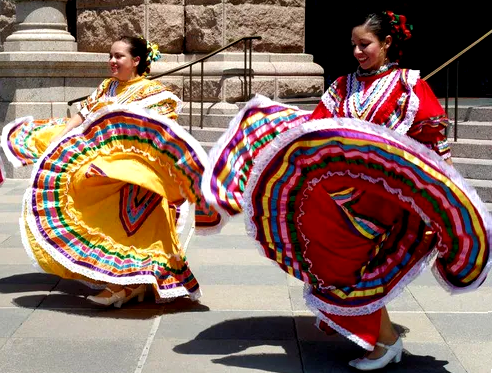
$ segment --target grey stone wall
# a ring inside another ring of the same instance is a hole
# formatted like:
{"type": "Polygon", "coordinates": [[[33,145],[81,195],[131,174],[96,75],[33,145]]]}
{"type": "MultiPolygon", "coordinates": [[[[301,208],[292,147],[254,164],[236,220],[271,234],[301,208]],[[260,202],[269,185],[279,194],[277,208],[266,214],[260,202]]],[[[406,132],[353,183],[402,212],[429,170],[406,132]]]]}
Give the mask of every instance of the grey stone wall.
{"type": "Polygon", "coordinates": [[[14,0],[0,0],[0,52],[4,51],[3,44],[7,36],[9,36],[13,32],[13,28],[15,20],[15,5],[14,0]]]}
{"type": "MultiPolygon", "coordinates": [[[[254,50],[258,52],[281,53],[304,53],[304,43],[305,0],[132,0],[77,0],[77,33],[78,51],[107,53],[111,42],[118,36],[125,34],[137,36],[141,35],[154,42],[158,43],[162,52],[169,53],[207,53],[244,36],[261,35],[263,40],[254,43],[254,50]]],[[[243,47],[239,44],[236,51],[243,47]]]]}
{"type": "Polygon", "coordinates": [[[119,36],[125,35],[136,36],[142,36],[158,44],[162,52],[169,53],[183,53],[184,39],[184,8],[181,0],[77,0],[77,36],[78,50],[86,52],[99,52],[106,53],[110,48],[112,41],[119,36]]]}
{"type": "Polygon", "coordinates": [[[207,52],[229,43],[244,36],[261,35],[263,40],[255,43],[254,48],[255,52],[286,53],[304,53],[304,36],[305,0],[186,0],[185,11],[186,52],[190,53],[197,52],[207,52]]]}

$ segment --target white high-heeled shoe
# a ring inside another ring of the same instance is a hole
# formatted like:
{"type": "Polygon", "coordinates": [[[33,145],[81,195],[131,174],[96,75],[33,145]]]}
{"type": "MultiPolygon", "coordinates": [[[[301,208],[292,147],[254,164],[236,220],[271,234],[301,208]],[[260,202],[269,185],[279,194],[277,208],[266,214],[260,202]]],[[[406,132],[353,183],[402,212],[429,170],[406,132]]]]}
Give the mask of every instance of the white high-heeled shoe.
{"type": "Polygon", "coordinates": [[[349,365],[359,370],[366,371],[374,370],[382,368],[392,362],[399,363],[401,360],[403,349],[403,344],[400,336],[393,345],[387,345],[377,342],[376,345],[384,348],[387,350],[385,354],[379,358],[375,359],[361,358],[350,361],[349,365]]]}
{"type": "Polygon", "coordinates": [[[143,301],[145,296],[146,286],[145,284],[140,284],[137,288],[125,287],[127,289],[131,290],[130,294],[125,297],[124,298],[124,299],[119,300],[114,303],[114,307],[119,308],[124,304],[135,297],[137,297],[138,302],[142,302],[143,301]]]}
{"type": "Polygon", "coordinates": [[[116,292],[111,289],[112,288],[106,287],[106,291],[107,290],[111,293],[111,297],[92,296],[88,296],[87,299],[92,302],[98,304],[98,305],[109,306],[125,298],[126,294],[126,293],[124,289],[122,289],[116,292]]]}

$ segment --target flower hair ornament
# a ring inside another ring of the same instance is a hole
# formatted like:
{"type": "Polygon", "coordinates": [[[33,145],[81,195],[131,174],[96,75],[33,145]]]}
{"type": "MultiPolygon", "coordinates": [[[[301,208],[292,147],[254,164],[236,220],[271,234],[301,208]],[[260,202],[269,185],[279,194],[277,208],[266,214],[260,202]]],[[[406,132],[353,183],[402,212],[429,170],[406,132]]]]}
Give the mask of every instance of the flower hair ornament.
{"type": "Polygon", "coordinates": [[[413,25],[406,25],[406,17],[403,15],[399,15],[394,13],[390,11],[385,11],[384,14],[390,18],[391,32],[395,38],[401,41],[407,40],[411,38],[411,30],[413,30],[413,25]]]}
{"type": "Polygon", "coordinates": [[[151,63],[156,61],[160,59],[161,57],[161,53],[160,53],[158,44],[150,42],[144,38],[142,37],[140,38],[146,41],[147,48],[147,52],[146,65],[147,67],[144,73],[144,75],[148,75],[150,72],[150,67],[151,63]]]}

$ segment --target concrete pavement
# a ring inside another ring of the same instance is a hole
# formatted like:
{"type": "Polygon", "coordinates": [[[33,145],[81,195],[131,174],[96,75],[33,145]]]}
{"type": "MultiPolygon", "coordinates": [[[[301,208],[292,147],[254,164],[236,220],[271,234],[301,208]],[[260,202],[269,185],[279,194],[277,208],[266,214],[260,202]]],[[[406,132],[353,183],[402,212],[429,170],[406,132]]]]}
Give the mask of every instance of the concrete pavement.
{"type": "MultiPolygon", "coordinates": [[[[244,230],[242,217],[232,220],[220,235],[204,237],[198,236],[182,237],[187,244],[190,265],[201,285],[203,296],[197,304],[183,298],[167,305],[155,305],[150,294],[143,303],[130,302],[121,308],[98,309],[83,298],[95,292],[78,283],[35,272],[22,247],[18,225],[21,206],[21,198],[28,181],[9,179],[0,189],[0,373],[225,373],[258,372],[297,373],[353,372],[345,363],[363,353],[356,345],[341,337],[327,337],[313,326],[314,318],[306,308],[302,296],[302,283],[288,276],[259,254],[244,230]]],[[[388,307],[393,321],[404,336],[405,353],[401,364],[388,366],[385,372],[488,373],[492,371],[492,278],[488,279],[478,291],[457,296],[448,295],[427,271],[412,283],[388,307]]]]}

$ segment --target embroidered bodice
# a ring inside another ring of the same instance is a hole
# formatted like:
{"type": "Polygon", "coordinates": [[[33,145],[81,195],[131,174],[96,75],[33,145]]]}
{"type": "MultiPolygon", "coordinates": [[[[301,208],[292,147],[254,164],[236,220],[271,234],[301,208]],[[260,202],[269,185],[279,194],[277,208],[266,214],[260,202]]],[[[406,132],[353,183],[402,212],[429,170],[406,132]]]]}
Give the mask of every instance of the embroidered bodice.
{"type": "Polygon", "coordinates": [[[128,81],[121,81],[115,78],[111,78],[105,79],[91,95],[87,99],[80,103],[80,113],[84,118],[90,113],[111,104],[134,105],[145,108],[156,110],[159,114],[168,116],[173,119],[177,119],[177,114],[181,111],[182,101],[175,95],[161,82],[147,79],[142,76],[140,76],[128,81]]]}
{"type": "Polygon", "coordinates": [[[390,64],[375,72],[367,73],[360,71],[339,78],[331,84],[322,97],[321,101],[312,114],[310,119],[315,119],[335,117],[346,117],[360,119],[392,129],[401,134],[406,134],[430,148],[446,159],[451,156],[450,149],[444,130],[449,124],[449,120],[440,103],[427,83],[419,77],[419,71],[398,68],[398,65],[390,64]]]}
{"type": "Polygon", "coordinates": [[[402,69],[395,67],[390,67],[375,74],[364,74],[359,71],[339,78],[332,84],[322,97],[322,101],[334,117],[347,117],[359,119],[382,125],[403,134],[407,132],[414,120],[419,104],[419,99],[413,90],[420,73],[414,70],[402,69]]]}

